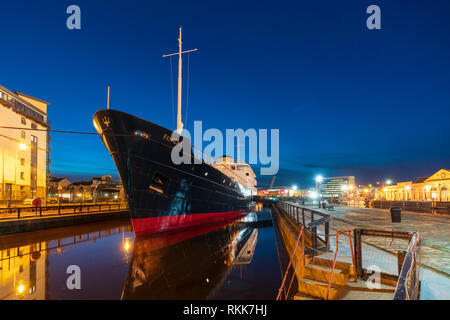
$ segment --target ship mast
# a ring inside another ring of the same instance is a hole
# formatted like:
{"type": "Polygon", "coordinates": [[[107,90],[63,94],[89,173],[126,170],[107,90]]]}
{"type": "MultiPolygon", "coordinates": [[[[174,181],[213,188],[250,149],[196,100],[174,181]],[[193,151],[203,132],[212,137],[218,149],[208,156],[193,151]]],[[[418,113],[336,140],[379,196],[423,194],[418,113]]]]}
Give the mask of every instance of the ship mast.
{"type": "Polygon", "coordinates": [[[179,55],[178,68],[178,97],[177,104],[178,108],[177,115],[177,133],[181,135],[183,129],[182,116],[181,108],[182,94],[182,54],[196,51],[199,49],[195,49],[184,51],[182,51],[182,27],[180,27],[179,30],[178,45],[179,43],[179,52],[170,54],[167,54],[162,56],[163,58],[175,55],[179,55]]]}

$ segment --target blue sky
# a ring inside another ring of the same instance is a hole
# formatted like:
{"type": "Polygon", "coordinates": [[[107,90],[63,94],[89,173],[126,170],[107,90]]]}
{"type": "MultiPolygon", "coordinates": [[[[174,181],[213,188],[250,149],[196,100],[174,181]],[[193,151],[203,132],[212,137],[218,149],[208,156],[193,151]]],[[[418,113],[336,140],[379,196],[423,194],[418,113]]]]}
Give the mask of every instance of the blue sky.
{"type": "MultiPolygon", "coordinates": [[[[190,55],[190,84],[187,129],[192,128],[194,120],[203,120],[203,128],[280,128],[280,170],[276,184],[307,186],[313,183],[313,176],[356,175],[358,183],[373,183],[389,177],[400,181],[430,175],[439,169],[450,167],[449,125],[450,111],[450,36],[449,1],[426,1],[166,1],[30,1],[19,0],[2,3],[0,58],[2,67],[1,84],[12,90],[20,91],[51,102],[48,113],[54,130],[93,131],[92,115],[106,104],[106,86],[111,84],[111,107],[134,114],[171,129],[175,124],[172,110],[169,60],[160,58],[162,54],[176,51],[178,26],[183,25],[185,49],[199,47],[198,53],[190,55]],[[66,25],[66,9],[71,3],[81,7],[81,30],[67,30],[66,25]],[[365,8],[376,3],[381,9],[381,30],[367,30],[365,8]]],[[[116,173],[113,161],[98,137],[54,133],[51,142],[52,175],[67,175],[75,179],[95,175],[116,173]]],[[[261,184],[267,183],[272,177],[261,177],[261,184]]]]}

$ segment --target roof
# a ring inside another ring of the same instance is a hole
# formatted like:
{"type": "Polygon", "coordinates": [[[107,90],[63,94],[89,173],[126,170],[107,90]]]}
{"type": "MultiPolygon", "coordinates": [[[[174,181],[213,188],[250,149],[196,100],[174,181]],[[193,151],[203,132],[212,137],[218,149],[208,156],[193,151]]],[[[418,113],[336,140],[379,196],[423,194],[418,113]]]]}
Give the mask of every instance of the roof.
{"type": "MultiPolygon", "coordinates": [[[[14,98],[22,103],[36,111],[41,113],[45,115],[47,115],[47,113],[45,112],[33,105],[29,102],[23,99],[14,92],[13,92],[1,85],[0,84],[0,88],[3,92],[4,91],[9,95],[15,96],[14,97],[14,98]]],[[[30,98],[34,99],[38,99],[37,98],[31,97],[30,95],[30,98]]]]}
{"type": "Polygon", "coordinates": [[[78,181],[80,182],[75,182],[70,185],[75,186],[87,185],[90,186],[91,184],[91,182],[89,181],[78,181]]]}
{"type": "Polygon", "coordinates": [[[411,182],[414,183],[421,183],[425,182],[426,179],[428,179],[428,177],[420,177],[415,179],[411,182]]]}
{"type": "Polygon", "coordinates": [[[51,177],[49,178],[51,182],[59,182],[67,177],[59,178],[61,177],[51,177]]]}
{"type": "Polygon", "coordinates": [[[18,95],[20,94],[21,95],[26,97],[40,102],[45,104],[50,105],[51,103],[40,99],[26,94],[18,91],[14,91],[15,94],[18,95]]]}

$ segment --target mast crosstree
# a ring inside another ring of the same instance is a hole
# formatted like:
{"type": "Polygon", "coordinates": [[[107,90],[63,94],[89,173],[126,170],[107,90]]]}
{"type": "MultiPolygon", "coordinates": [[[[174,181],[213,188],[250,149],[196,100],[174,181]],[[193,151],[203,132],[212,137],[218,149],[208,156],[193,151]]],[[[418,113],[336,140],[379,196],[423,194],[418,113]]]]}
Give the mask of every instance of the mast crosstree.
{"type": "Polygon", "coordinates": [[[179,60],[178,65],[178,97],[177,104],[178,108],[177,115],[177,133],[181,135],[183,129],[182,116],[181,108],[182,94],[182,54],[196,51],[198,50],[197,48],[190,50],[182,51],[182,27],[180,27],[179,30],[179,35],[178,39],[179,47],[179,52],[174,53],[170,54],[166,54],[162,56],[163,58],[171,56],[178,55],[179,60]]]}

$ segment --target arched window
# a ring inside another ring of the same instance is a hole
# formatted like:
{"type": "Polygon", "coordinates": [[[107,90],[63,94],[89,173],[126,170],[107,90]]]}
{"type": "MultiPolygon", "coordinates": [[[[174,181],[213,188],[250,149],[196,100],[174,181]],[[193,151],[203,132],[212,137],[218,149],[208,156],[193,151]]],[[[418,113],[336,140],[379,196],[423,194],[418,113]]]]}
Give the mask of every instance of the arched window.
{"type": "Polygon", "coordinates": [[[448,188],[446,186],[442,186],[440,194],[440,201],[449,201],[448,188]]]}
{"type": "Polygon", "coordinates": [[[438,190],[435,185],[431,190],[431,197],[432,201],[439,201],[438,196],[438,190]]]}

